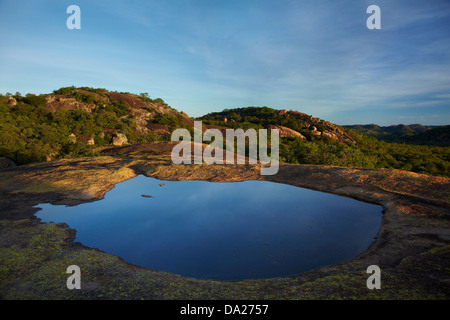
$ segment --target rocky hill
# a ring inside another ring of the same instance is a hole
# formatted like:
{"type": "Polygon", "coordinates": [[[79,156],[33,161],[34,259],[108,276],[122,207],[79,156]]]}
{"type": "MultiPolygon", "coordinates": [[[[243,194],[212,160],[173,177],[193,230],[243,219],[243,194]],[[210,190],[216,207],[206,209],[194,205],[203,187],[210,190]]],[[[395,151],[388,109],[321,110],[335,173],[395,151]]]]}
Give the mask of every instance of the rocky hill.
{"type": "Polygon", "coordinates": [[[60,110],[69,110],[80,109],[92,113],[109,109],[115,112],[120,119],[132,118],[134,122],[134,130],[142,135],[150,132],[157,133],[171,133],[171,125],[182,125],[193,126],[193,120],[186,114],[178,111],[170,107],[160,98],[152,99],[145,93],[138,95],[125,92],[111,92],[104,89],[80,88],[71,88],[58,89],[52,94],[42,96],[46,99],[44,107],[53,112],[60,110]]]}
{"type": "Polygon", "coordinates": [[[19,164],[56,159],[67,156],[96,155],[105,147],[138,144],[158,140],[169,140],[173,129],[181,127],[192,128],[193,121],[189,116],[170,107],[160,98],[152,99],[145,93],[138,95],[125,92],[111,92],[104,89],[66,87],[55,91],[50,94],[36,95],[30,94],[23,96],[19,94],[14,95],[0,96],[0,133],[2,137],[0,144],[0,155],[8,158],[19,164]]]}
{"type": "Polygon", "coordinates": [[[266,107],[249,107],[245,108],[226,109],[221,112],[210,113],[200,118],[199,119],[210,125],[217,125],[234,128],[233,127],[276,128],[280,130],[280,137],[292,137],[310,141],[324,140],[328,141],[332,140],[351,144],[356,143],[355,139],[336,125],[331,123],[297,111],[278,110],[266,107]]]}

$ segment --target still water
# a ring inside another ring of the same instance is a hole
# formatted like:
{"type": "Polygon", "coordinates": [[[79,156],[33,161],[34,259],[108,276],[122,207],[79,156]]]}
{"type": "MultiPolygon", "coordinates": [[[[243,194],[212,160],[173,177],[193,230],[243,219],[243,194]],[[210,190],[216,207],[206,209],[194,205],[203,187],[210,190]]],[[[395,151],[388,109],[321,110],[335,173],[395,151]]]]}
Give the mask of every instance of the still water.
{"type": "Polygon", "coordinates": [[[202,181],[162,181],[141,175],[116,185],[102,200],[70,207],[58,205],[40,204],[36,214],[44,222],[64,222],[77,231],[76,240],[89,247],[94,247],[119,256],[134,264],[195,278],[229,280],[278,277],[296,274],[351,258],[365,251],[373,241],[381,225],[382,207],[343,197],[288,185],[264,181],[252,181],[217,183],[202,181]]]}

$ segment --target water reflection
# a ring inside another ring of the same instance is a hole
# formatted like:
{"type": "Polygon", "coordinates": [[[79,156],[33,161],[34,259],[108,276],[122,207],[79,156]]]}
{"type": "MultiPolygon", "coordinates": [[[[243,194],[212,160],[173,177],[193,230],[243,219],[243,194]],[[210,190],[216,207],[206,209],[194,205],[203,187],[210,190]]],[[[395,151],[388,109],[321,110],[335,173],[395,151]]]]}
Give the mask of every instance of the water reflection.
{"type": "Polygon", "coordinates": [[[196,278],[230,280],[256,278],[266,278],[296,274],[353,257],[367,249],[378,232],[381,221],[381,207],[347,198],[282,184],[264,181],[252,181],[221,183],[201,181],[162,181],[141,176],[118,184],[115,188],[106,194],[103,200],[71,207],[40,204],[37,216],[46,222],[64,222],[77,231],[76,241],[119,256],[131,263],[196,278]]]}

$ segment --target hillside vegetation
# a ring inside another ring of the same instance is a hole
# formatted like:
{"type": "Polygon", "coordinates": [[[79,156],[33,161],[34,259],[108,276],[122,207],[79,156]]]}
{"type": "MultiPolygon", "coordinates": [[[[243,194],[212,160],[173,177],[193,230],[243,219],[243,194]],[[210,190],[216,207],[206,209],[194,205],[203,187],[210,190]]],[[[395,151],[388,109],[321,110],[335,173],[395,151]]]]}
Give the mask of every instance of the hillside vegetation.
{"type": "MultiPolygon", "coordinates": [[[[194,120],[184,113],[171,108],[161,98],[151,99],[147,93],[138,94],[111,92],[104,89],[66,87],[44,95],[28,94],[22,97],[21,93],[0,95],[0,156],[11,159],[18,164],[23,164],[62,158],[102,155],[103,150],[130,145],[136,145],[158,140],[169,141],[173,130],[177,128],[186,128],[192,132],[194,120]]],[[[249,107],[245,108],[226,109],[221,112],[211,113],[199,118],[205,127],[222,129],[233,128],[280,129],[280,160],[290,163],[311,164],[366,168],[393,168],[440,176],[450,176],[450,147],[433,145],[416,145],[408,143],[395,143],[383,141],[352,129],[335,125],[331,123],[297,111],[278,110],[266,107],[249,107]]],[[[432,140],[431,130],[421,132],[432,140]]]]}

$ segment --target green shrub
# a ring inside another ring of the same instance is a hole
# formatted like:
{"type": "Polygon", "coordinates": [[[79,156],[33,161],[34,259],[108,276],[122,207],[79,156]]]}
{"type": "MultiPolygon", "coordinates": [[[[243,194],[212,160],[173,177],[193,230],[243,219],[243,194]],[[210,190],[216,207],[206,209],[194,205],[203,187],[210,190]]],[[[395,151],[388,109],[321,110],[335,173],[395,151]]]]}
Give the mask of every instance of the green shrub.
{"type": "Polygon", "coordinates": [[[46,101],[45,97],[33,95],[34,94],[27,94],[25,98],[23,98],[23,102],[31,105],[35,107],[43,105],[47,102],[46,101]]]}
{"type": "Polygon", "coordinates": [[[73,86],[71,87],[64,87],[57,90],[54,90],[53,93],[59,95],[70,95],[75,89],[75,87],[73,86]]]}

